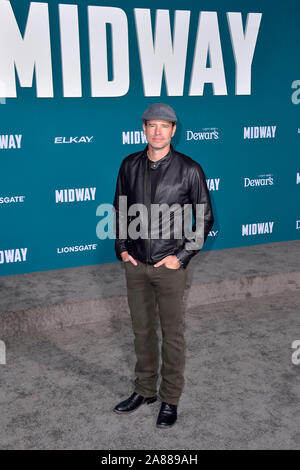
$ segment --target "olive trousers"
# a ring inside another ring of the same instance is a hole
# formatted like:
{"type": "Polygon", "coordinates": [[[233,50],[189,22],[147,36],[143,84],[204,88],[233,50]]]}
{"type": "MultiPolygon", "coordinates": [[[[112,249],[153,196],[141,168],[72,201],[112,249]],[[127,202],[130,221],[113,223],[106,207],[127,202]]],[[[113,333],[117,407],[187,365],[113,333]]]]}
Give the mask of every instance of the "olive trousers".
{"type": "Polygon", "coordinates": [[[184,373],[185,355],[183,298],[186,282],[188,268],[169,269],[164,265],[156,267],[137,261],[137,267],[129,261],[124,263],[125,267],[128,301],[132,324],[136,357],[135,376],[135,392],[145,397],[155,396],[157,392],[157,387],[159,360],[159,344],[157,332],[159,319],[162,333],[161,355],[162,363],[160,372],[161,380],[159,395],[162,401],[173,404],[177,406],[184,387],[184,373]]]}

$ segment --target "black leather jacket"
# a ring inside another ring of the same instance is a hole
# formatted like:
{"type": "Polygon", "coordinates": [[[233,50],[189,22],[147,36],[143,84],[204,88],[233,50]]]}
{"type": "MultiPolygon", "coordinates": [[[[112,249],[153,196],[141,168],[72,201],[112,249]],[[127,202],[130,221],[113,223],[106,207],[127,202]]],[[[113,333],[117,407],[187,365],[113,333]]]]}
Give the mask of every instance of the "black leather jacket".
{"type": "MultiPolygon", "coordinates": [[[[121,260],[120,252],[127,251],[135,259],[148,264],[154,264],[169,255],[176,255],[184,269],[192,257],[198,253],[200,249],[192,250],[187,248],[187,242],[193,238],[186,238],[184,230],[180,239],[174,237],[174,225],[171,224],[170,235],[169,239],[162,238],[156,239],[150,237],[133,239],[127,234],[127,238],[121,238],[120,224],[127,228],[131,221],[139,215],[132,216],[128,215],[129,206],[136,203],[142,203],[150,210],[151,200],[150,161],[147,155],[147,147],[142,151],[131,154],[122,160],[118,175],[114,200],[115,218],[114,230],[116,235],[115,248],[117,258],[121,260]],[[119,202],[119,196],[127,196],[127,212],[119,202]]],[[[169,154],[161,160],[160,177],[158,182],[155,195],[154,204],[161,204],[165,203],[171,206],[176,203],[180,205],[180,209],[183,214],[183,204],[192,204],[194,220],[193,231],[195,227],[195,212],[196,204],[204,204],[204,243],[213,225],[214,221],[210,198],[203,169],[198,163],[187,156],[174,150],[172,145],[169,154]]]]}

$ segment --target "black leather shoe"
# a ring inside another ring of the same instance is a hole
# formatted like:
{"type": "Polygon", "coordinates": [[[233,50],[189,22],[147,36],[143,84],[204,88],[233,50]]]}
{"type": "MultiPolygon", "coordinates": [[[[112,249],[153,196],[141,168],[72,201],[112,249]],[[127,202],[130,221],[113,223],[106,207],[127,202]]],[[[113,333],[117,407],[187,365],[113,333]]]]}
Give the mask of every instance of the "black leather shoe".
{"type": "Polygon", "coordinates": [[[165,402],[162,402],[159,414],[157,419],[156,426],[156,427],[161,428],[168,428],[174,425],[177,419],[177,405],[170,404],[165,402]]]}
{"type": "Polygon", "coordinates": [[[156,396],[152,397],[146,398],[141,395],[140,395],[135,392],[133,392],[131,396],[127,399],[121,402],[117,405],[115,407],[113,411],[119,414],[128,414],[134,412],[140,405],[145,404],[143,403],[150,404],[156,402],[157,398],[156,396]]]}

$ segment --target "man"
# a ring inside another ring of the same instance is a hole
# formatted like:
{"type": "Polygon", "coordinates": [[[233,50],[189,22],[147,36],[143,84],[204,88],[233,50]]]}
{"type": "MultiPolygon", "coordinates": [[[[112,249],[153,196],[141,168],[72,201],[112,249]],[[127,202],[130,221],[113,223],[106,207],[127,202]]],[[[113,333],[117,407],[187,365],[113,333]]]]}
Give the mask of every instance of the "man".
{"type": "Polygon", "coordinates": [[[157,400],[157,387],[159,356],[157,329],[159,316],[162,332],[162,350],[161,382],[159,393],[162,402],[156,425],[160,428],[168,428],[176,423],[177,415],[177,408],[184,384],[184,335],[183,296],[186,283],[187,267],[191,258],[198,253],[213,225],[214,221],[209,194],[204,173],[200,165],[189,157],[174,150],[171,144],[171,138],[175,135],[177,118],[175,112],[168,104],[156,103],[149,106],[143,115],[143,127],[148,143],[144,150],[127,156],[122,162],[118,176],[114,201],[116,238],[115,246],[117,258],[124,262],[126,277],[128,301],[132,322],[135,349],[137,360],[135,370],[135,390],[130,397],[115,406],[114,411],[120,414],[131,413],[144,403],[150,404],[157,400]],[[189,234],[176,235],[182,227],[182,216],[185,205],[191,208],[196,220],[196,208],[202,207],[202,244],[189,234]],[[156,212],[151,210],[159,204],[164,205],[170,217],[167,229],[163,226],[164,221],[155,219],[156,212]],[[134,225],[132,216],[137,206],[141,215],[136,218],[139,223],[134,225]],[[125,197],[129,211],[125,210],[121,197],[125,197]],[[140,236],[136,237],[136,227],[140,228],[140,236]],[[175,207],[175,212],[169,210],[175,207]]]}

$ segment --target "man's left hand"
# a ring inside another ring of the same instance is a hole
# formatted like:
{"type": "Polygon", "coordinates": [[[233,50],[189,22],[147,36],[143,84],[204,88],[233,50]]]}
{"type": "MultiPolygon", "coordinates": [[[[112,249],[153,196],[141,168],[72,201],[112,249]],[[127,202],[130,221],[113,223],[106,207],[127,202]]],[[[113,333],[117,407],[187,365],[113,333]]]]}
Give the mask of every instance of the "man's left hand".
{"type": "Polygon", "coordinates": [[[158,267],[164,264],[165,264],[166,267],[170,269],[179,269],[181,265],[175,255],[170,255],[164,258],[160,261],[158,263],[154,264],[154,267],[158,267]]]}

